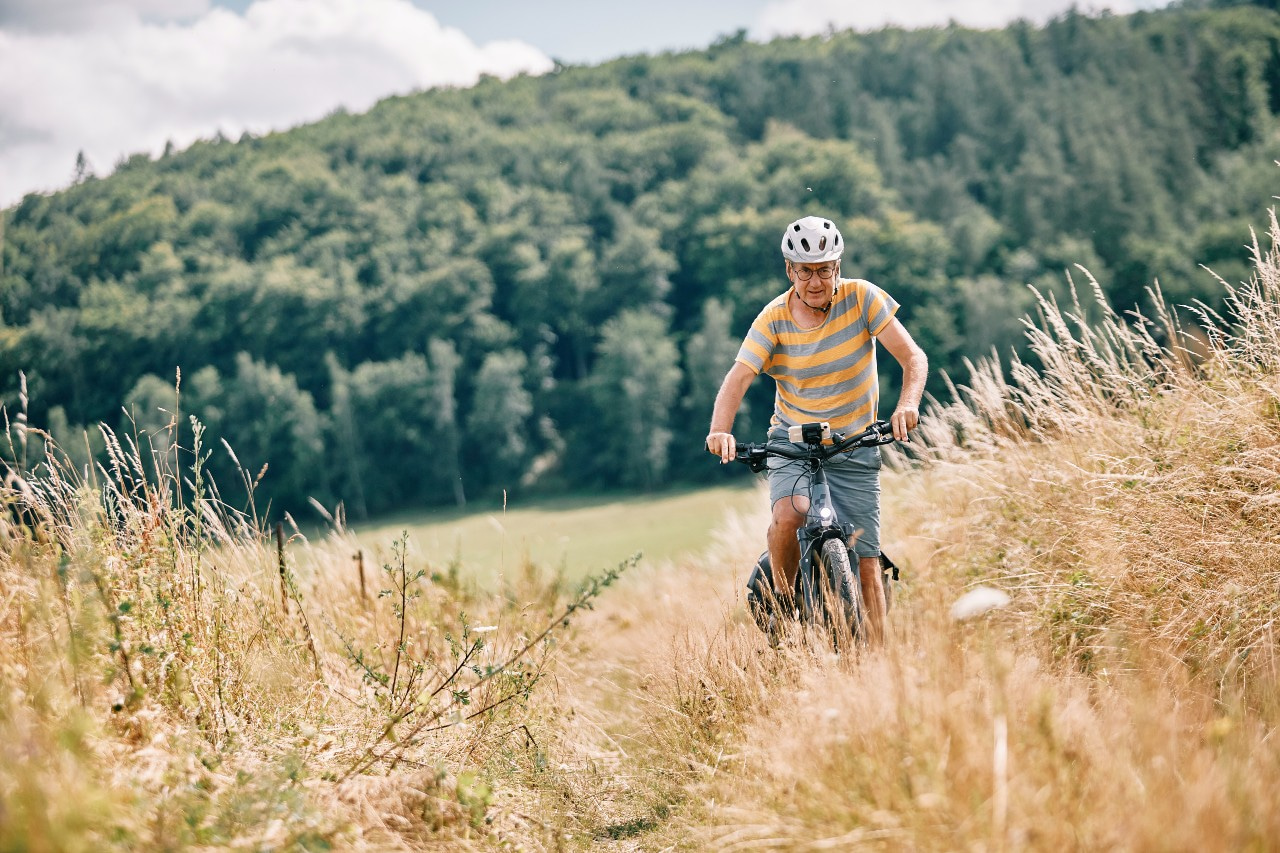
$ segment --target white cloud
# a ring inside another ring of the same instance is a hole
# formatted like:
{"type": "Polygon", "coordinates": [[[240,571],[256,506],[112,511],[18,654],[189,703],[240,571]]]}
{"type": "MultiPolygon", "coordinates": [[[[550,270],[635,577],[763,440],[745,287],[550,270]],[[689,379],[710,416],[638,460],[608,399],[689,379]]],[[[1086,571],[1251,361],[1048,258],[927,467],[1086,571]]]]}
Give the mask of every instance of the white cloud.
{"type": "Polygon", "coordinates": [[[1169,0],[1015,0],[899,0],[893,3],[841,0],[775,0],[760,12],[751,30],[753,37],[766,39],[779,35],[815,35],[823,32],[829,27],[867,31],[890,25],[912,28],[947,25],[951,21],[974,28],[998,28],[1020,18],[1041,24],[1074,5],[1086,12],[1108,9],[1120,14],[1167,5],[1169,0]]]}
{"type": "MultiPolygon", "coordinates": [[[[264,132],[320,118],[338,106],[360,112],[385,96],[438,85],[471,85],[484,73],[504,77],[548,71],[553,63],[537,49],[517,41],[491,42],[479,47],[458,30],[440,26],[434,17],[404,0],[258,0],[241,15],[222,9],[204,9],[192,20],[162,23],[144,19],[162,5],[172,10],[199,0],[132,0],[116,4],[133,14],[108,30],[0,31],[0,204],[11,204],[28,191],[58,188],[70,181],[77,152],[83,150],[101,175],[123,155],[141,151],[160,152],[168,139],[181,147],[220,130],[233,138],[245,130],[264,132]]],[[[70,8],[74,0],[57,0],[70,8]]]]}

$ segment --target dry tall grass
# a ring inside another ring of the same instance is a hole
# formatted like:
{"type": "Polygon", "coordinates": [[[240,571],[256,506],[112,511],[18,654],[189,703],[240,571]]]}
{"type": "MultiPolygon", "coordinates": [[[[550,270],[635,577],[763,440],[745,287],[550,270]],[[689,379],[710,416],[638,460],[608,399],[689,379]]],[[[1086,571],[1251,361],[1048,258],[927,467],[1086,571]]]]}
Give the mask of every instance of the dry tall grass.
{"type": "Polygon", "coordinates": [[[404,544],[368,562],[370,597],[361,597],[346,538],[309,543],[295,532],[283,552],[251,516],[221,504],[196,472],[178,473],[172,434],[160,448],[107,436],[114,464],[99,472],[15,471],[6,482],[0,576],[0,849],[580,849],[1263,850],[1280,846],[1280,706],[1275,621],[1280,602],[1280,255],[1255,247],[1255,278],[1229,290],[1226,319],[1201,309],[1211,345],[1205,359],[1188,356],[1173,318],[1083,320],[1083,309],[1043,301],[1031,332],[1036,365],[982,360],[951,403],[932,406],[912,455],[886,474],[887,549],[906,570],[884,652],[833,656],[818,643],[769,648],[744,611],[741,585],[763,539],[765,508],[728,526],[704,558],[634,571],[585,615],[601,584],[575,597],[531,570],[499,595],[481,595],[404,544]],[[1005,590],[1010,605],[964,621],[951,617],[952,602],[978,584],[1005,590]],[[583,616],[576,633],[562,630],[563,614],[583,616]]]}
{"type": "Polygon", "coordinates": [[[1191,357],[1173,315],[1127,321],[1111,312],[1092,323],[1046,299],[1030,332],[1038,365],[1015,363],[1006,375],[993,358],[974,365],[973,382],[928,415],[914,451],[886,481],[889,551],[909,571],[892,617],[893,641],[884,653],[840,658],[804,645],[770,651],[742,611],[741,584],[762,538],[764,507],[698,563],[680,566],[645,582],[646,596],[612,598],[589,635],[597,656],[587,679],[579,668],[557,707],[576,709],[559,720],[562,771],[545,786],[544,809],[557,813],[562,831],[619,849],[1258,850],[1280,847],[1280,707],[1275,622],[1280,605],[1280,498],[1280,256],[1255,244],[1255,278],[1228,291],[1229,320],[1201,311],[1212,345],[1207,360],[1191,357]],[[952,602],[975,585],[996,586],[1011,595],[1011,606],[963,622],[951,617],[952,602]]]}
{"type": "MultiPolygon", "coordinates": [[[[495,796],[486,769],[495,756],[528,738],[525,707],[564,628],[618,573],[607,572],[572,595],[530,569],[495,596],[469,589],[448,566],[429,563],[403,540],[368,565],[364,591],[352,559],[357,546],[339,530],[319,544],[264,528],[253,516],[220,502],[199,468],[178,471],[177,418],[161,436],[121,438],[104,429],[111,464],[78,473],[54,449],[36,471],[11,470],[2,493],[0,572],[0,850],[59,850],[228,848],[263,849],[418,849],[430,843],[455,849],[492,833],[486,821],[495,796]]],[[[199,426],[193,422],[193,460],[201,459],[199,426]]],[[[37,437],[30,430],[10,430],[18,444],[37,437]]]]}

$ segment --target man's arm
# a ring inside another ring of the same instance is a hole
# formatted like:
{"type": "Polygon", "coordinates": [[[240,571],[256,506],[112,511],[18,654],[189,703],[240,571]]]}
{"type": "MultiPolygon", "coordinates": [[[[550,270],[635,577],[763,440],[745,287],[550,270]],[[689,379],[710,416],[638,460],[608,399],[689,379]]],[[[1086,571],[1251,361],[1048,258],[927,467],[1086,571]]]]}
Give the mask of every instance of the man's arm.
{"type": "Polygon", "coordinates": [[[708,451],[721,457],[722,464],[733,461],[736,451],[736,441],[731,432],[734,419],[746,392],[756,374],[747,365],[736,361],[727,374],[717,394],[706,444],[708,451]]]}
{"type": "Polygon", "coordinates": [[[919,407],[928,373],[927,357],[898,319],[894,318],[878,336],[879,340],[902,367],[903,373],[902,386],[898,404],[891,418],[894,436],[899,440],[904,440],[909,430],[914,429],[918,423],[919,407]]]}

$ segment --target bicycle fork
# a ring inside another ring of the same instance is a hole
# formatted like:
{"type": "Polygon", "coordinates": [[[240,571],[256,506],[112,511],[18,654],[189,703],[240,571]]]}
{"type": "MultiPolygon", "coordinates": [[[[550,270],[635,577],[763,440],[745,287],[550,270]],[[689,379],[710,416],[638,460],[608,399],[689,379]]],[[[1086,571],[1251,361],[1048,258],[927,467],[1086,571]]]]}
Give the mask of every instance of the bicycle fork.
{"type": "MultiPolygon", "coordinates": [[[[818,586],[822,581],[823,572],[818,571],[815,562],[821,558],[819,554],[825,542],[831,539],[839,539],[847,549],[854,530],[851,524],[838,524],[825,471],[821,466],[815,466],[816,470],[811,471],[811,480],[809,493],[810,503],[805,525],[797,531],[801,556],[796,587],[798,593],[801,616],[807,620],[815,619],[822,607],[823,595],[818,586]]],[[[851,554],[849,562],[854,584],[860,583],[859,565],[856,558],[851,554]]]]}

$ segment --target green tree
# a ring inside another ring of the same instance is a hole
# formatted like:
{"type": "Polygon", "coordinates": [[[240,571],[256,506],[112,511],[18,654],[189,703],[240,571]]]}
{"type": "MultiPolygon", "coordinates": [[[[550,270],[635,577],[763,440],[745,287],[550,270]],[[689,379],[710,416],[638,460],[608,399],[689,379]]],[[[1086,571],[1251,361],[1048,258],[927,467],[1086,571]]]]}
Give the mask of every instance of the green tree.
{"type": "Polygon", "coordinates": [[[461,449],[460,420],[458,415],[457,392],[458,369],[461,361],[453,343],[433,337],[428,343],[428,357],[434,381],[430,384],[430,403],[432,411],[433,439],[436,481],[442,481],[451,492],[456,506],[465,506],[466,501],[460,455],[461,449]]]}
{"type": "Polygon", "coordinates": [[[486,355],[474,381],[474,390],[471,409],[466,420],[467,432],[476,451],[474,462],[468,469],[476,473],[481,481],[506,490],[512,490],[520,485],[527,471],[536,437],[532,432],[533,396],[526,388],[524,378],[528,368],[528,358],[518,351],[505,350],[486,355]]]}
{"type": "MultiPolygon", "coordinates": [[[[175,366],[184,367],[183,400],[209,420],[216,465],[231,466],[215,436],[244,444],[245,456],[272,464],[262,489],[282,506],[334,490],[360,515],[407,502],[448,503],[516,479],[549,490],[699,477],[707,469],[691,463],[724,362],[762,305],[787,288],[777,247],[783,225],[804,212],[836,217],[848,241],[843,272],[881,284],[902,303],[899,316],[931,356],[931,392],[987,348],[1018,346],[1027,285],[1063,297],[1067,270],[1081,262],[1096,275],[1115,305],[1140,305],[1155,278],[1178,301],[1222,298],[1203,262],[1234,280],[1246,271],[1243,246],[1279,191],[1280,19],[1272,5],[1213,1],[1130,15],[1065,13],[1043,25],[837,33],[758,44],[728,37],[706,50],[560,69],[557,73],[383,100],[364,115],[337,114],[281,134],[203,141],[161,157],[129,156],[107,178],[85,178],[57,193],[29,195],[0,218],[0,397],[12,407],[25,395],[33,423],[118,423],[121,405],[164,401],[175,366]],[[684,403],[662,406],[667,379],[643,352],[621,357],[647,323],[647,348],[686,373],[684,403]],[[526,424],[487,453],[461,439],[493,416],[526,424]],[[626,450],[596,440],[604,421],[632,430],[626,450]],[[317,463],[309,401],[324,414],[325,466],[317,463]],[[368,439],[380,435],[406,463],[391,471],[368,439]],[[301,439],[271,421],[275,410],[297,411],[301,439]]],[[[756,414],[767,410],[769,384],[755,383],[749,398],[756,414]]]]}
{"type": "Polygon", "coordinates": [[[654,488],[667,480],[671,445],[674,438],[672,416],[682,377],[678,350],[668,335],[663,320],[649,313],[626,311],[606,323],[602,331],[596,364],[591,377],[591,387],[597,410],[597,421],[583,428],[604,459],[614,460],[619,484],[631,487],[654,488]]]}
{"type": "MultiPolygon", "coordinates": [[[[672,454],[688,470],[697,471],[701,465],[708,477],[713,469],[704,465],[707,461],[699,439],[705,433],[720,384],[733,363],[741,343],[741,336],[734,332],[732,311],[722,300],[711,299],[703,304],[700,326],[686,339],[683,350],[685,385],[686,389],[680,407],[680,414],[685,427],[678,432],[677,445],[672,454]]],[[[750,399],[744,399],[735,421],[735,431],[741,436],[747,436],[760,425],[752,423],[750,399]]]]}
{"type": "Polygon", "coordinates": [[[437,461],[437,435],[433,427],[437,415],[434,381],[424,355],[411,352],[396,360],[363,363],[348,374],[338,373],[331,415],[339,437],[336,443],[345,450],[341,494],[352,501],[358,515],[381,512],[406,504],[436,503],[429,487],[437,461]]]}
{"type": "Polygon", "coordinates": [[[353,378],[332,353],[328,353],[325,360],[330,372],[330,409],[327,424],[330,436],[325,445],[337,456],[335,493],[342,504],[357,518],[367,518],[369,514],[365,495],[364,454],[358,423],[359,414],[353,395],[353,378]]]}
{"type": "MultiPolygon", "coordinates": [[[[684,396],[683,406],[692,418],[709,421],[715,398],[725,374],[732,367],[743,337],[734,331],[732,310],[722,300],[712,299],[703,304],[700,326],[686,340],[684,346],[684,372],[687,390],[684,396]]],[[[749,423],[749,406],[745,402],[739,410],[739,419],[744,424],[749,423]]]]}
{"type": "Polygon", "coordinates": [[[78,245],[72,248],[73,270],[84,279],[92,276],[117,277],[137,269],[141,258],[157,241],[171,236],[177,223],[177,211],[171,199],[163,196],[156,196],[136,202],[127,209],[91,222],[83,231],[78,245]]]}
{"type": "Polygon", "coordinates": [[[328,473],[324,467],[323,425],[310,394],[300,389],[293,377],[273,365],[256,361],[243,352],[235,357],[235,374],[224,378],[213,368],[205,368],[194,375],[188,396],[192,412],[208,427],[205,440],[214,451],[209,466],[224,499],[238,506],[249,486],[255,486],[252,508],[259,513],[289,511],[295,514],[307,508],[308,498],[328,499],[328,473]]]}

